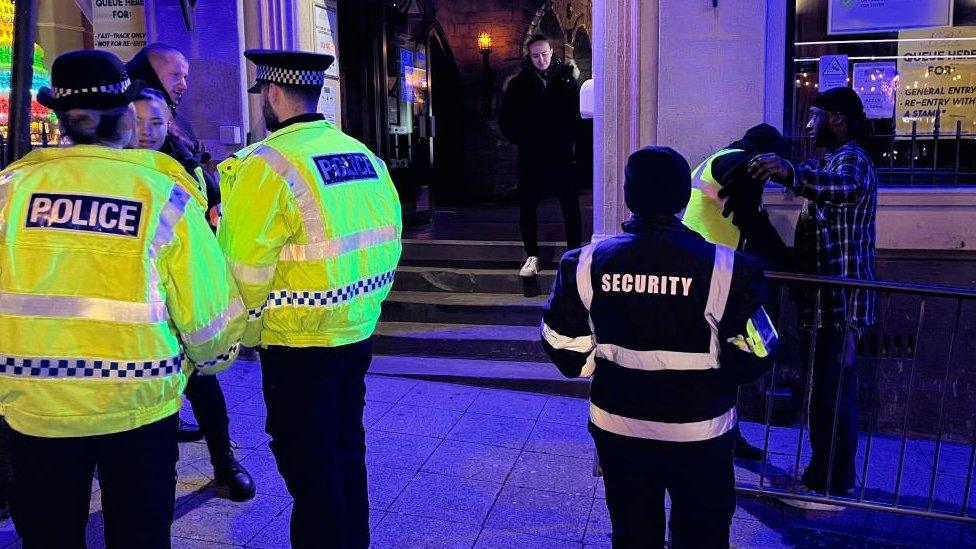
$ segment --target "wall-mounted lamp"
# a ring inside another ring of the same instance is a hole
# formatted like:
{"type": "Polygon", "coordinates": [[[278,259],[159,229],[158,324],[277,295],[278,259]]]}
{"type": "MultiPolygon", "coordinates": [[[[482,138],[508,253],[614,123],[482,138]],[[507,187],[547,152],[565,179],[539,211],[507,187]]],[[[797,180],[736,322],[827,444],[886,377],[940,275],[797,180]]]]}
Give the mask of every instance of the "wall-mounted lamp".
{"type": "Polygon", "coordinates": [[[480,33],[477,38],[478,50],[484,54],[492,52],[492,36],[490,32],[485,31],[480,33]]]}
{"type": "Polygon", "coordinates": [[[493,78],[490,67],[489,58],[492,48],[492,34],[486,30],[478,34],[477,41],[478,48],[482,55],[483,65],[483,78],[484,82],[483,95],[483,109],[486,114],[490,111],[491,100],[493,89],[493,78]]]}

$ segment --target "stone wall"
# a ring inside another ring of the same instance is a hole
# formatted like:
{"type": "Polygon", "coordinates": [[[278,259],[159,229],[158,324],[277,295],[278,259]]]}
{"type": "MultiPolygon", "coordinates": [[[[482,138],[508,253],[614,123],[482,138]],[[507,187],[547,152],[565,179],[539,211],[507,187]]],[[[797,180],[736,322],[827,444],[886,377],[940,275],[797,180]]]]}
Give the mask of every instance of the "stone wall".
{"type": "MultiPolygon", "coordinates": [[[[467,190],[468,197],[477,200],[503,200],[514,191],[516,147],[506,141],[498,128],[497,115],[505,85],[519,70],[524,53],[522,48],[528,34],[538,22],[537,13],[546,2],[538,0],[454,0],[439,2],[436,16],[455,56],[462,82],[465,104],[466,154],[463,184],[467,190]],[[482,56],[477,46],[477,34],[490,31],[493,41],[493,50],[489,57],[491,74],[487,81],[482,66],[482,56]],[[491,88],[486,102],[486,86],[491,88]]],[[[588,28],[590,17],[590,0],[556,0],[553,11],[561,17],[565,14],[567,2],[574,5],[574,23],[588,28]]],[[[568,25],[565,21],[560,20],[559,25],[568,25]]]]}

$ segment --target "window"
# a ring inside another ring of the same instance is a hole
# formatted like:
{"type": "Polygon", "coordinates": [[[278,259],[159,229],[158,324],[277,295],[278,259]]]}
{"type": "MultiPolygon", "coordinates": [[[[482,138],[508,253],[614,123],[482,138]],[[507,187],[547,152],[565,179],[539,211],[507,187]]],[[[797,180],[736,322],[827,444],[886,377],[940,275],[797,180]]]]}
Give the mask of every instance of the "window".
{"type": "Polygon", "coordinates": [[[865,145],[874,158],[882,184],[896,185],[943,184],[976,184],[976,2],[969,0],[792,0],[794,22],[792,39],[788,41],[794,67],[792,85],[787,87],[787,133],[793,137],[796,157],[804,158],[814,153],[804,133],[809,107],[816,93],[829,86],[850,85],[862,97],[874,135],[865,145]]]}

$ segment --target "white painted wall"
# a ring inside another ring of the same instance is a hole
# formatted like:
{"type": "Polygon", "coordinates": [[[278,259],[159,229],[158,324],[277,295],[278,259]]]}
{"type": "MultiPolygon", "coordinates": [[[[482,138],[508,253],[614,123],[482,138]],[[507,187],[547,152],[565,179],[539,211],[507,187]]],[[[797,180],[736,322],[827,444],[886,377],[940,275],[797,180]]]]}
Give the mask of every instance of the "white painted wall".
{"type": "MultiPolygon", "coordinates": [[[[767,91],[767,5],[763,0],[720,0],[715,8],[711,0],[660,0],[660,17],[657,139],[659,144],[671,146],[686,156],[693,167],[712,153],[738,138],[750,127],[764,121],[767,115],[766,95],[767,91]]],[[[783,117],[780,111],[776,126],[783,117]]],[[[783,80],[779,69],[777,78],[783,80]]]]}
{"type": "MultiPolygon", "coordinates": [[[[895,250],[976,250],[976,187],[934,187],[930,188],[882,188],[879,192],[877,218],[877,248],[895,250]]],[[[766,191],[764,201],[772,222],[787,243],[792,245],[796,222],[803,200],[780,188],[773,188],[766,191]]]]}

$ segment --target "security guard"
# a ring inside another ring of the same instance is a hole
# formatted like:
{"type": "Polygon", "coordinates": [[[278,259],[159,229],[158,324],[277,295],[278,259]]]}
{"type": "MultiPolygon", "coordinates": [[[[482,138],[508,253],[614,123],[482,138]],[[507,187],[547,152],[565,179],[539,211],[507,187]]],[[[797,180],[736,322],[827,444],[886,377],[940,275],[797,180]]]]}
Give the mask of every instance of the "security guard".
{"type": "Polygon", "coordinates": [[[763,182],[753,180],[748,173],[748,161],[757,154],[772,152],[784,157],[788,156],[788,146],[779,131],[767,124],[760,124],[749,129],[742,138],[712,155],[699,165],[693,173],[691,197],[682,216],[682,222],[710,242],[741,250],[745,243],[737,224],[744,217],[754,215],[760,211],[763,186],[763,182]]]}
{"type": "Polygon", "coordinates": [[[0,411],[13,430],[13,521],[26,547],[84,547],[93,475],[97,466],[108,547],[169,547],[175,495],[177,415],[189,374],[213,375],[234,359],[245,324],[245,308],[201,209],[182,185],[193,186],[180,164],[154,151],[120,150],[129,141],[134,123],[130,102],[141,90],[142,82],[130,82],[120,59],[104,51],[83,50],[57,57],[52,68],[53,88],[42,88],[37,101],[56,112],[62,131],[74,146],[36,150],[0,173],[0,353],[0,411]]]}
{"type": "Polygon", "coordinates": [[[266,125],[271,134],[220,164],[223,216],[217,236],[241,290],[249,316],[243,344],[260,348],[268,433],[280,472],[294,500],[291,523],[291,542],[294,547],[367,548],[369,539],[363,412],[365,403],[365,374],[372,357],[371,337],[380,314],[381,303],[389,293],[401,251],[401,211],[397,194],[384,163],[362,144],[344,134],[316,111],[326,68],[334,61],[330,55],[249,49],[244,55],[256,64],[256,84],[248,91],[260,93],[266,125]]]}
{"type": "Polygon", "coordinates": [[[623,225],[624,234],[564,254],[543,320],[542,341],[551,359],[568,378],[593,374],[589,427],[602,465],[615,548],[663,546],[665,529],[664,492],[670,493],[672,508],[670,524],[674,548],[727,547],[735,504],[732,453],[737,432],[736,385],[758,379],[771,365],[769,357],[776,345],[777,335],[762,306],[767,294],[763,273],[750,259],[724,246],[713,245],[682,225],[675,215],[688,203],[691,172],[685,159],[668,147],[649,147],[632,154],[626,166],[625,201],[634,216],[623,225]]]}
{"type": "MultiPolygon", "coordinates": [[[[774,152],[782,156],[788,156],[788,146],[779,131],[767,124],[760,124],[747,130],[743,137],[707,158],[693,171],[691,197],[682,216],[682,224],[698,233],[708,241],[748,253],[757,258],[767,268],[775,264],[767,255],[761,242],[753,242],[745,237],[740,227],[753,225],[759,216],[766,215],[762,208],[763,182],[755,180],[748,174],[748,163],[751,158],[760,153],[774,152]]],[[[763,450],[749,444],[740,434],[735,443],[734,457],[751,461],[762,461],[766,455],[763,450]]]]}

